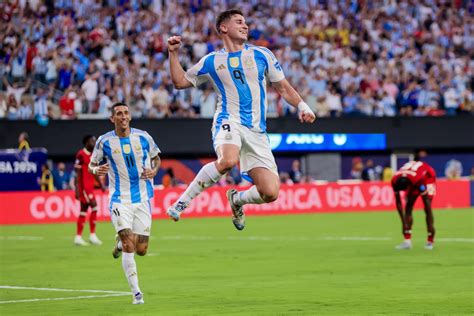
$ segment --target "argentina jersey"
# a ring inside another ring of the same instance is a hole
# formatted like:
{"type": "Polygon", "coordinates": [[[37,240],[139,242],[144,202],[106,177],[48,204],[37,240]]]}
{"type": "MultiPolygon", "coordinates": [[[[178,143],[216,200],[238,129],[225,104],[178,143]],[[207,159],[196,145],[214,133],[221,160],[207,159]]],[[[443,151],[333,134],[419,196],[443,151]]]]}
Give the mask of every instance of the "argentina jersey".
{"type": "Polygon", "coordinates": [[[186,72],[185,78],[196,87],[208,81],[211,82],[217,95],[217,105],[214,117],[214,126],[218,131],[223,120],[229,120],[243,125],[256,132],[266,132],[267,97],[266,88],[267,81],[274,82],[282,81],[285,77],[281,67],[272,52],[266,48],[245,44],[243,51],[233,52],[228,52],[224,49],[206,55],[195,65],[186,72]]]}
{"type": "Polygon", "coordinates": [[[121,138],[116,135],[115,131],[109,132],[99,137],[94,148],[91,159],[92,163],[98,164],[105,158],[109,164],[109,197],[110,203],[118,203],[125,204],[146,202],[153,197],[153,184],[151,179],[141,179],[140,176],[144,168],[151,169],[151,159],[157,156],[161,152],[152,137],[146,132],[138,129],[132,128],[129,136],[121,138]]]}

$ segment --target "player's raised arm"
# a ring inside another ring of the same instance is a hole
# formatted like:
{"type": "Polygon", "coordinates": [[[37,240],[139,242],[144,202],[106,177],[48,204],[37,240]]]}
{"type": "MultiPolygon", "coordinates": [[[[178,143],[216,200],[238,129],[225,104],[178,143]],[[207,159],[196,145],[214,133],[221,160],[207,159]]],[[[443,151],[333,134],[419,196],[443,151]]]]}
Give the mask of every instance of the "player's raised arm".
{"type": "Polygon", "coordinates": [[[272,85],[283,98],[291,105],[298,109],[298,115],[299,119],[302,123],[305,122],[312,123],[315,121],[316,117],[313,111],[309,107],[302,99],[300,95],[297,92],[285,78],[277,82],[273,82],[272,85]]]}
{"type": "Polygon", "coordinates": [[[178,51],[181,44],[181,36],[171,36],[168,40],[168,47],[170,67],[171,78],[174,85],[176,89],[183,89],[187,88],[192,87],[192,83],[188,81],[185,77],[185,72],[181,65],[179,61],[179,55],[178,51]]]}

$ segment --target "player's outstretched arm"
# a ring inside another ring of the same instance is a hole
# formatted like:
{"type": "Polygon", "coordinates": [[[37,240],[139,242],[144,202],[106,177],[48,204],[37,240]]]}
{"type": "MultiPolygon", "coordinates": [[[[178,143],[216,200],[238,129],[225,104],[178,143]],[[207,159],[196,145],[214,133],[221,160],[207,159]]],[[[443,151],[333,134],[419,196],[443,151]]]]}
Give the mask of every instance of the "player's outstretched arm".
{"type": "Polygon", "coordinates": [[[188,81],[185,77],[185,72],[181,65],[179,61],[179,56],[178,51],[181,44],[181,36],[171,36],[168,40],[168,47],[170,67],[170,72],[172,81],[176,89],[183,89],[191,87],[192,83],[188,81]]]}
{"type": "Polygon", "coordinates": [[[306,122],[309,123],[313,123],[317,117],[314,113],[304,101],[303,101],[301,97],[297,92],[286,79],[282,80],[277,82],[273,82],[272,85],[283,98],[290,104],[298,109],[298,115],[299,119],[302,123],[306,122]]]}

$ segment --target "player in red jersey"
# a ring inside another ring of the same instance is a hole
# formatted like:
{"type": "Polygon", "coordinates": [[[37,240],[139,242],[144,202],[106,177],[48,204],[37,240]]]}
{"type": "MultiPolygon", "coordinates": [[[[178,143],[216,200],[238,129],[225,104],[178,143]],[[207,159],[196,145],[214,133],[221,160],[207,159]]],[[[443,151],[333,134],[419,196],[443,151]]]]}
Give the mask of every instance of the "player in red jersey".
{"type": "MultiPolygon", "coordinates": [[[[84,148],[78,151],[76,155],[75,168],[77,173],[76,182],[76,199],[80,200],[81,209],[80,210],[80,214],[77,221],[77,230],[74,242],[75,244],[84,246],[89,244],[82,238],[82,234],[85,223],[88,208],[91,207],[91,212],[89,221],[90,227],[90,242],[95,245],[101,245],[102,243],[98,238],[95,233],[97,213],[97,204],[94,193],[94,184],[96,179],[100,183],[101,183],[100,179],[93,175],[88,171],[88,167],[93,149],[97,138],[91,135],[86,135],[83,139],[84,148]]],[[[103,191],[105,187],[101,184],[103,191]]]]}
{"type": "Polygon", "coordinates": [[[395,193],[396,202],[396,206],[402,222],[402,227],[405,240],[402,244],[398,245],[397,249],[412,249],[411,234],[411,230],[413,223],[412,211],[417,198],[421,196],[424,206],[426,217],[428,235],[427,242],[424,249],[432,250],[435,235],[434,220],[431,204],[436,192],[436,175],[434,169],[426,163],[414,160],[407,163],[399,170],[395,174],[392,179],[392,186],[395,193]],[[400,191],[405,191],[406,195],[405,211],[404,209],[400,194],[400,191]]]}

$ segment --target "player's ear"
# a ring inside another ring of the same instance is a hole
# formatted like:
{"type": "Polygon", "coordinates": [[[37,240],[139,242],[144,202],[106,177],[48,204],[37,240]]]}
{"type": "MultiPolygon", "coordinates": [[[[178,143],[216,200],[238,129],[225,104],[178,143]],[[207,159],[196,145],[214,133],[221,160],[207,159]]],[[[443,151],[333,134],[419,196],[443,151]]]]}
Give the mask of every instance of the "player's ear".
{"type": "Polygon", "coordinates": [[[109,118],[112,123],[115,123],[114,120],[113,114],[111,114],[110,118],[109,118]]]}

